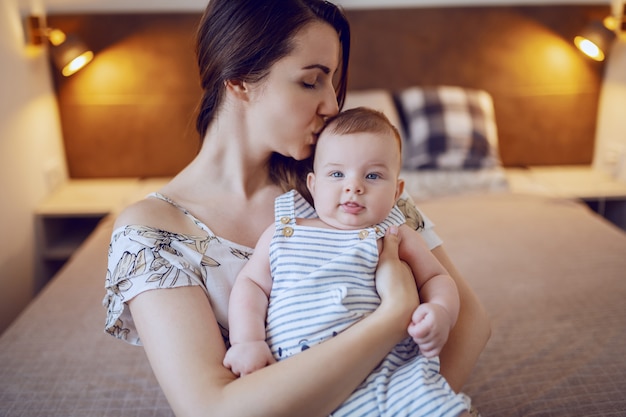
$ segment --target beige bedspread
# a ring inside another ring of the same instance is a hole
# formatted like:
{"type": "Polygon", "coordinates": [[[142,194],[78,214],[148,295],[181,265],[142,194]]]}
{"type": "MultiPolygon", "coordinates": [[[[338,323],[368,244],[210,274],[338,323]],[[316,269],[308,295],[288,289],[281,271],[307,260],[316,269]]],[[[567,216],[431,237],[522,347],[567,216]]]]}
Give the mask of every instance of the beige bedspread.
{"type": "Polygon", "coordinates": [[[421,208],[433,219],[453,259],[480,297],[491,316],[493,334],[466,389],[484,416],[626,416],[626,234],[579,204],[568,201],[518,195],[492,195],[484,197],[454,198],[420,204],[421,208]]]}
{"type": "MultiPolygon", "coordinates": [[[[493,319],[493,335],[466,389],[483,416],[626,416],[626,235],[582,206],[573,202],[519,195],[494,194],[481,196],[454,197],[419,203],[420,207],[433,219],[454,261],[475,289],[493,319]]],[[[125,345],[102,332],[105,310],[101,305],[107,249],[111,220],[107,219],[21,316],[0,338],[0,416],[125,416],[171,416],[171,412],[152,374],[142,349],[125,345]]]]}

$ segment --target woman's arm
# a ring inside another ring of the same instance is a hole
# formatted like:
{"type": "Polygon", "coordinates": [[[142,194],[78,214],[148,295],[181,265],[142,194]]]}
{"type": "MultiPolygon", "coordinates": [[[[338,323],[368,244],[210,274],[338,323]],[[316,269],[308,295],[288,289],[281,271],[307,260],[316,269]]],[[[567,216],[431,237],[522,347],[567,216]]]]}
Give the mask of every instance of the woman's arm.
{"type": "Polygon", "coordinates": [[[460,310],[456,324],[450,333],[448,340],[440,354],[441,368],[441,373],[456,392],[461,391],[472,371],[491,334],[491,327],[489,318],[483,306],[472,289],[453,264],[443,246],[438,246],[431,251],[446,269],[455,281],[459,293],[460,303],[460,310]]]}
{"type": "Polygon", "coordinates": [[[407,218],[407,223],[417,230],[420,230],[423,236],[429,235],[428,244],[432,252],[448,272],[456,284],[460,300],[460,309],[457,321],[449,336],[448,340],[440,354],[441,366],[441,372],[456,392],[460,391],[468,379],[475,365],[491,334],[490,322],[485,310],[476,295],[449,258],[439,238],[432,231],[432,222],[419,212],[409,194],[405,191],[397,202],[398,206],[407,218]]]}
{"type": "Polygon", "coordinates": [[[196,287],[149,291],[143,293],[130,302],[132,314],[154,372],[177,416],[199,416],[218,415],[223,417],[234,416],[326,416],[350,395],[395,344],[405,337],[411,313],[418,304],[414,280],[407,267],[399,262],[397,254],[398,237],[387,237],[377,274],[377,288],[383,301],[377,310],[339,335],[290,358],[238,379],[222,365],[225,349],[215,317],[203,291],[196,287]]]}

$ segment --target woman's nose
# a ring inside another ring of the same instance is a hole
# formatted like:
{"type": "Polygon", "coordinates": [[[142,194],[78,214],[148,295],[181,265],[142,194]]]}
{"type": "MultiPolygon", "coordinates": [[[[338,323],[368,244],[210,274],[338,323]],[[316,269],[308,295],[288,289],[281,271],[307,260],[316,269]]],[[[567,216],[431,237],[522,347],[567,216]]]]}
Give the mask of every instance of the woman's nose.
{"type": "Polygon", "coordinates": [[[336,93],[334,88],[327,88],[319,108],[319,113],[322,117],[327,118],[336,115],[339,111],[336,93]]]}

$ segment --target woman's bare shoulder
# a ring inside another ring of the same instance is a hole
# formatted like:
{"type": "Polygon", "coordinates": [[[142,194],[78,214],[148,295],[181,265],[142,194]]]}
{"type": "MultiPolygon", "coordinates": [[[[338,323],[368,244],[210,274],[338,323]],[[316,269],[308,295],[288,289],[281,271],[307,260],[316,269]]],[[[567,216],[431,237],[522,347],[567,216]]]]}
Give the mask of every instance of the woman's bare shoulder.
{"type": "Polygon", "coordinates": [[[180,211],[167,202],[156,198],[147,197],[131,204],[122,210],[117,216],[115,221],[114,228],[130,225],[140,225],[168,229],[171,228],[166,226],[172,226],[172,218],[176,218],[180,216],[180,211]]]}

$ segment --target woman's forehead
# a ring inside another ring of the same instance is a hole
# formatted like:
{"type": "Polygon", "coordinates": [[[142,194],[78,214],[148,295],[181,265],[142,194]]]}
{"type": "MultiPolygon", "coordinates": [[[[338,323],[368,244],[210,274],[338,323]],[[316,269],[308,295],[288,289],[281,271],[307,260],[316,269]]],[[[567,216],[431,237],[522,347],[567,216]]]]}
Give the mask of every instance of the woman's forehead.
{"type": "Polygon", "coordinates": [[[340,50],[339,37],[337,33],[329,24],[323,22],[315,21],[306,25],[293,36],[294,49],[288,57],[311,61],[303,66],[320,65],[327,67],[333,74],[337,69],[339,64],[340,50]]]}

